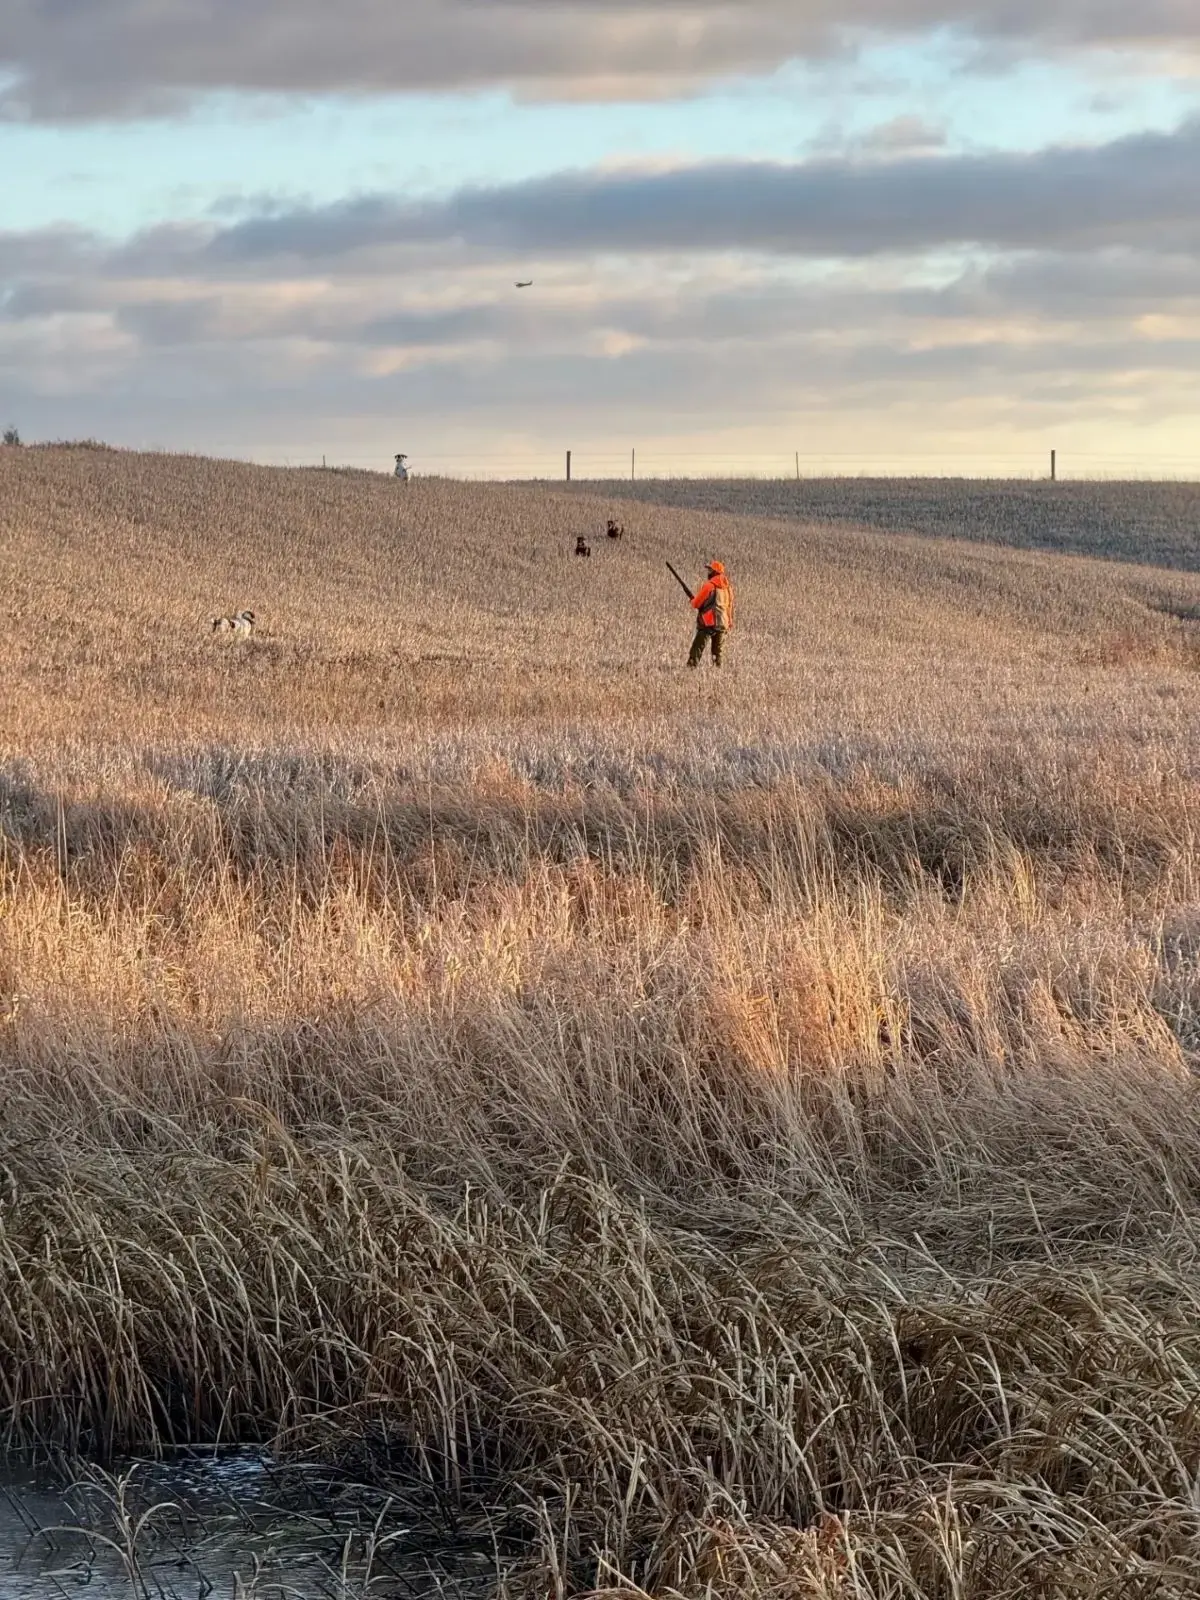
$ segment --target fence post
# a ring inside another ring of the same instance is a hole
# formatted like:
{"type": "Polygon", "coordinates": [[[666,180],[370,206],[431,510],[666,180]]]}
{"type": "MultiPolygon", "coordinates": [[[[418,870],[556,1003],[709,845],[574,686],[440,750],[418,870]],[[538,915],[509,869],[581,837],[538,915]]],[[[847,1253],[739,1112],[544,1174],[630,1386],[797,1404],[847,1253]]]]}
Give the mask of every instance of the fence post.
{"type": "Polygon", "coordinates": [[[636,480],[636,448],[631,448],[631,482],[636,480]]]}
{"type": "Polygon", "coordinates": [[[568,449],[566,452],[566,481],[571,482],[571,468],[572,452],[568,449]]]}
{"type": "Polygon", "coordinates": [[[795,454],[795,471],[796,479],[798,482],[800,478],[799,459],[798,450],[795,454]]]}
{"type": "Polygon", "coordinates": [[[1052,449],[1050,455],[1050,478],[1052,482],[1056,481],[1057,474],[1056,471],[1056,457],[1057,453],[1055,449],[1052,449]]]}

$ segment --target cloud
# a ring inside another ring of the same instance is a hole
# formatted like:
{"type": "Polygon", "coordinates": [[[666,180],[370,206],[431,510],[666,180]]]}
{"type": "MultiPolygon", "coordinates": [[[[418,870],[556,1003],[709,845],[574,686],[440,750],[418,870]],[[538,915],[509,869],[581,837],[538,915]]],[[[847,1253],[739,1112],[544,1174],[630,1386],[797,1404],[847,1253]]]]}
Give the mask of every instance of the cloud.
{"type": "Polygon", "coordinates": [[[370,93],[509,85],[551,95],[655,94],[716,76],[767,67],[815,45],[828,34],[830,15],[823,0],[810,18],[793,0],[573,0],[569,5],[541,0],[339,0],[335,21],[326,0],[161,0],[150,8],[140,0],[83,0],[64,9],[63,0],[7,0],[2,53],[19,76],[8,103],[32,116],[60,117],[170,109],[197,91],[228,88],[265,91],[370,93]]]}
{"type": "Polygon", "coordinates": [[[0,384],[11,416],[31,438],[79,433],[237,452],[359,435],[425,451],[518,426],[533,439],[653,438],[737,425],[814,439],[840,428],[855,442],[904,426],[910,438],[969,424],[984,438],[1015,415],[1024,426],[1122,427],[1200,413],[1200,124],[1174,133],[1019,156],[879,154],[786,164],[709,164],[659,171],[594,170],[414,204],[384,194],[306,211],[267,211],[239,222],[165,225],[115,244],[76,228],[0,235],[0,384]],[[511,289],[534,261],[535,290],[511,289]]]}
{"type": "Polygon", "coordinates": [[[224,89],[294,93],[374,93],[506,85],[541,95],[642,96],[678,92],[708,79],[772,67],[790,58],[828,51],[864,33],[902,34],[944,27],[1007,45],[1196,44],[1200,39],[1200,8],[1191,0],[889,0],[424,0],[310,0],[5,0],[0,59],[16,79],[1,102],[8,115],[59,118],[171,111],[199,92],[224,89]]]}
{"type": "MultiPolygon", "coordinates": [[[[1144,134],[1093,147],[1059,147],[1027,154],[902,154],[782,163],[725,161],[651,170],[596,169],[459,192],[443,200],[413,203],[389,194],[362,196],[319,207],[269,209],[235,222],[162,224],[115,245],[78,229],[54,228],[23,234],[0,234],[0,287],[53,277],[57,266],[106,277],[234,280],[351,272],[384,277],[419,269],[430,290],[493,261],[498,275],[533,262],[759,253],[795,259],[861,259],[969,248],[1014,252],[1056,251],[1067,254],[1140,247],[1162,254],[1194,255],[1200,247],[1200,120],[1167,134],[1144,134]]],[[[546,285],[543,273],[533,299],[536,304],[546,285]]]]}
{"type": "Polygon", "coordinates": [[[285,258],[318,261],[380,248],[455,244],[512,255],[548,255],[737,251],[817,257],[924,251],[963,244],[1008,249],[1090,249],[1145,238],[1191,247],[1200,235],[1200,125],[1198,120],[1171,134],[1143,134],[1095,147],[1060,147],[1030,154],[904,155],[888,160],[825,159],[791,164],[725,161],[654,171],[595,171],[563,174],[495,188],[466,190],[447,200],[414,205],[379,195],[248,219],[215,232],[204,248],[214,263],[234,264],[285,258]]]}
{"type": "Polygon", "coordinates": [[[894,156],[932,153],[944,149],[948,143],[946,131],[917,114],[904,114],[896,117],[871,129],[850,144],[863,156],[876,155],[894,156]]]}

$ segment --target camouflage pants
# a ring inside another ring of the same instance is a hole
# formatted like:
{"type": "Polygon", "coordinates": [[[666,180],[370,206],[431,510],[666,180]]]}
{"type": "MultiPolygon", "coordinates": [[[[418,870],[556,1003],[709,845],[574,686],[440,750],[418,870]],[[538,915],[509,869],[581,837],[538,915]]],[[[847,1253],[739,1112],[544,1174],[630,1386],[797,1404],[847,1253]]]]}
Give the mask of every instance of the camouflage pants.
{"type": "Polygon", "coordinates": [[[704,654],[706,645],[711,639],[712,658],[715,666],[720,667],[722,663],[722,657],[726,630],[698,624],[688,659],[688,666],[694,668],[698,666],[704,654]]]}

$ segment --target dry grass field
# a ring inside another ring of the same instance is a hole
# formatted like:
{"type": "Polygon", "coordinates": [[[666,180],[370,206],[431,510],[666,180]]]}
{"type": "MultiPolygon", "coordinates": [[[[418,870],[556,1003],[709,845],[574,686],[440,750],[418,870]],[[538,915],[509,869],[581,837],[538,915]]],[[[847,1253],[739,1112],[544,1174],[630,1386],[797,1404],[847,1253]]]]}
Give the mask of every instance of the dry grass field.
{"type": "Polygon", "coordinates": [[[0,534],[7,624],[0,638],[0,1411],[9,1442],[101,1455],[184,1440],[259,1440],[347,1465],[506,1535],[511,1590],[557,1600],[601,1589],[668,1600],[1195,1596],[1200,1590],[1200,846],[1197,836],[1200,575],[710,510],[625,504],[626,541],[573,560],[575,533],[599,534],[613,499],[539,489],[280,470],[80,448],[0,450],[0,534]],[[691,624],[663,559],[695,576],[708,554],[729,564],[740,610],[726,670],[682,670],[691,624]],[[247,605],[260,619],[250,642],[212,637],[208,618],[247,605]]]}
{"type": "Polygon", "coordinates": [[[578,491],[684,509],[748,513],[826,526],[859,527],[1003,544],[1016,548],[1067,552],[1193,571],[1200,569],[1200,482],[1128,482],[931,479],[832,478],[799,480],[654,480],[576,485],[578,491]]]}

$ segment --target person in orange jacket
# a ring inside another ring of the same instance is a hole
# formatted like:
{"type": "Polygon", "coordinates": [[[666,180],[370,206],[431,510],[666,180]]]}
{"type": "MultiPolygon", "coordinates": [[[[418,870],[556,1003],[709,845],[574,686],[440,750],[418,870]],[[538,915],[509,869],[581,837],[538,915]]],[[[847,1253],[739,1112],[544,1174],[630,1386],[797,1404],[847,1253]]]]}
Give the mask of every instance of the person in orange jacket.
{"type": "Polygon", "coordinates": [[[695,668],[700,664],[706,645],[710,640],[714,666],[721,667],[725,635],[733,624],[733,592],[722,563],[715,559],[708,564],[705,582],[692,599],[692,607],[697,613],[697,628],[688,659],[688,667],[695,668]]]}

